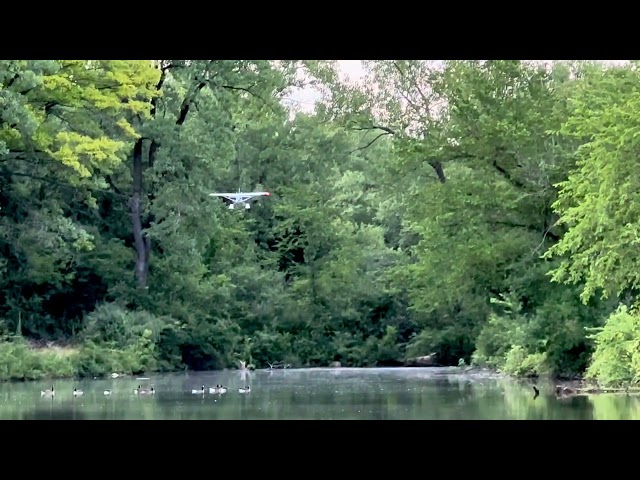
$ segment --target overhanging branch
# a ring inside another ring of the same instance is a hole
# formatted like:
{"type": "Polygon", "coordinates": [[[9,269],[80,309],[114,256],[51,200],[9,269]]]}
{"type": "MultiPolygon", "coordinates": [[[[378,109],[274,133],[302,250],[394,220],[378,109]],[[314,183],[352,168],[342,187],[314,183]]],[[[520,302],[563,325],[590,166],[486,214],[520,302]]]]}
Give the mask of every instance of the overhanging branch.
{"type": "Polygon", "coordinates": [[[384,136],[390,135],[390,133],[386,132],[382,132],[384,133],[381,133],[372,140],[367,144],[361,147],[359,147],[349,152],[349,154],[355,153],[357,151],[363,150],[369,147],[380,138],[384,136]]]}
{"type": "Polygon", "coordinates": [[[244,87],[229,85],[221,85],[220,88],[237,91],[242,91],[249,94],[262,101],[264,105],[268,107],[275,112],[274,106],[264,98],[250,89],[256,86],[254,85],[251,87],[244,87]]]}
{"type": "Polygon", "coordinates": [[[365,131],[366,130],[381,130],[391,135],[397,135],[395,131],[389,127],[382,126],[376,125],[371,125],[373,126],[359,127],[354,127],[353,130],[365,131]]]}
{"type": "Polygon", "coordinates": [[[497,161],[494,160],[491,165],[511,184],[519,188],[525,188],[525,184],[513,178],[509,172],[499,165],[498,166],[497,161]]]}
{"type": "Polygon", "coordinates": [[[200,90],[206,86],[206,82],[200,82],[195,88],[193,93],[185,98],[181,106],[180,113],[175,125],[181,126],[185,121],[188,113],[190,109],[192,103],[195,99],[200,90]]]}
{"type": "MultiPolygon", "coordinates": [[[[362,131],[367,130],[381,130],[385,133],[380,134],[375,138],[367,145],[356,149],[350,153],[367,148],[373,144],[378,139],[385,135],[390,135],[397,136],[397,134],[392,128],[378,125],[370,125],[372,126],[360,127],[354,127],[353,130],[358,130],[362,131]]],[[[434,170],[441,184],[446,182],[446,178],[442,164],[439,160],[428,160],[427,162],[434,170]]]]}
{"type": "MultiPolygon", "coordinates": [[[[0,175],[6,177],[16,176],[28,178],[35,180],[40,181],[74,191],[79,189],[79,187],[68,184],[47,178],[42,177],[35,175],[25,173],[4,171],[0,171],[0,175]]],[[[119,196],[126,197],[121,194],[114,191],[106,190],[91,186],[87,185],[83,185],[83,188],[87,188],[88,190],[103,193],[119,196]]]]}

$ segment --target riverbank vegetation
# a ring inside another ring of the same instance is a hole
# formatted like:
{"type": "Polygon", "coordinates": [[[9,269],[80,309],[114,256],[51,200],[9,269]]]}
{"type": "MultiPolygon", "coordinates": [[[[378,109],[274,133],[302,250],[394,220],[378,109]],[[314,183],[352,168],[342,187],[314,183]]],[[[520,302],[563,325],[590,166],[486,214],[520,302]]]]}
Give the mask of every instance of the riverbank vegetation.
{"type": "Polygon", "coordinates": [[[635,384],[640,376],[640,334],[636,299],[639,277],[634,250],[640,238],[636,153],[640,139],[640,73],[636,62],[614,66],[591,62],[455,61],[365,61],[366,80],[358,85],[342,78],[334,61],[50,61],[0,61],[0,380],[234,367],[240,359],[259,368],[278,361],[297,366],[325,366],[338,360],[343,366],[403,365],[408,358],[434,354],[439,365],[477,364],[515,375],[587,376],[605,385],[635,384]],[[273,194],[252,204],[251,209],[231,210],[210,192],[268,190],[273,194]],[[312,113],[292,111],[286,102],[305,81],[324,93],[312,113]]]}

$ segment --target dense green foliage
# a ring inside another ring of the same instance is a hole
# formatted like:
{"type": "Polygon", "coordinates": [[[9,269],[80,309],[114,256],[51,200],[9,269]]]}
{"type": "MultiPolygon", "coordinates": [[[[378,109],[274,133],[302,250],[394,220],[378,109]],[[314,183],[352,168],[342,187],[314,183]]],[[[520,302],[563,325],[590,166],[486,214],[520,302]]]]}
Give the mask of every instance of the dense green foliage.
{"type": "Polygon", "coordinates": [[[0,61],[0,335],[0,379],[231,367],[240,359],[261,368],[277,361],[299,366],[326,365],[334,360],[350,366],[399,365],[409,358],[436,353],[439,364],[477,363],[520,375],[573,375],[585,373],[603,383],[630,383],[640,378],[635,297],[640,279],[633,255],[640,233],[635,204],[639,189],[632,171],[640,130],[640,73],[635,63],[614,67],[582,62],[543,65],[520,61],[364,61],[368,76],[361,86],[341,80],[335,62],[203,61],[0,61]],[[293,114],[281,101],[300,85],[300,73],[326,93],[313,112],[293,114]],[[272,196],[254,203],[250,210],[231,210],[207,193],[240,189],[272,191],[272,196]],[[48,342],[69,347],[64,352],[38,348],[48,342]]]}

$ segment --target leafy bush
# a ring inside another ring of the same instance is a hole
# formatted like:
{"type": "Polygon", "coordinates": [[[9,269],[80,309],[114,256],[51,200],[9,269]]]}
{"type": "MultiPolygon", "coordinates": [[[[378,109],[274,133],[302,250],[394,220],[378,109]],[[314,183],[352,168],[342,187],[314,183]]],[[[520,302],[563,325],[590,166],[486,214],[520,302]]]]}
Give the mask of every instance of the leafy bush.
{"type": "Polygon", "coordinates": [[[123,348],[119,348],[113,343],[97,344],[93,342],[89,342],[81,348],[77,359],[78,365],[78,375],[83,376],[100,376],[115,372],[129,374],[138,374],[155,370],[156,362],[154,354],[155,346],[151,339],[151,330],[146,330],[140,339],[135,343],[123,348]]]}
{"type": "Polygon", "coordinates": [[[604,327],[588,329],[594,333],[590,336],[595,342],[595,350],[592,356],[592,361],[586,372],[586,377],[597,381],[602,384],[613,386],[617,386],[627,383],[638,383],[640,379],[640,315],[637,309],[622,305],[607,318],[604,327]]]}
{"type": "Polygon", "coordinates": [[[266,367],[269,363],[280,362],[290,363],[291,355],[292,335],[288,333],[274,332],[266,329],[255,332],[252,337],[246,338],[243,344],[243,350],[238,355],[240,359],[258,367],[266,367]]]}
{"type": "Polygon", "coordinates": [[[536,376],[549,373],[546,353],[528,353],[526,349],[519,345],[514,345],[507,353],[502,364],[502,368],[504,372],[510,375],[521,376],[536,376]]]}
{"type": "Polygon", "coordinates": [[[143,310],[131,311],[116,303],[106,303],[99,306],[86,316],[83,336],[85,340],[97,343],[106,343],[115,345],[119,347],[124,347],[134,344],[149,330],[148,338],[157,341],[164,325],[173,320],[167,317],[159,317],[143,310]]]}
{"type": "Polygon", "coordinates": [[[494,310],[480,332],[476,340],[476,349],[472,357],[473,363],[500,369],[511,375],[524,376],[546,375],[571,376],[586,369],[592,346],[585,329],[598,323],[602,311],[592,307],[581,305],[570,290],[547,297],[541,305],[524,313],[523,308],[513,295],[509,295],[503,300],[493,300],[494,310]]]}
{"type": "MultiPolygon", "coordinates": [[[[206,317],[193,321],[174,331],[174,341],[178,339],[183,364],[194,370],[206,370],[226,368],[236,365],[236,359],[234,354],[239,348],[241,336],[237,323],[226,319],[214,320],[206,317]]],[[[173,354],[177,353],[174,347],[173,354]]]]}

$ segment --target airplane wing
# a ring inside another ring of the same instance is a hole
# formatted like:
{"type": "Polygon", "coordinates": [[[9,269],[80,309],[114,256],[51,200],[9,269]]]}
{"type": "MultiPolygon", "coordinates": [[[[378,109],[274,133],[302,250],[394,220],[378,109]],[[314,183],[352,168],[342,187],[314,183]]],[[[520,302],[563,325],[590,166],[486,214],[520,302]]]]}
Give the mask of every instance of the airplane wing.
{"type": "Polygon", "coordinates": [[[247,192],[225,193],[210,193],[209,196],[213,196],[220,197],[224,198],[234,203],[245,202],[259,196],[271,196],[270,192],[263,191],[265,192],[247,192]]]}

